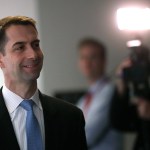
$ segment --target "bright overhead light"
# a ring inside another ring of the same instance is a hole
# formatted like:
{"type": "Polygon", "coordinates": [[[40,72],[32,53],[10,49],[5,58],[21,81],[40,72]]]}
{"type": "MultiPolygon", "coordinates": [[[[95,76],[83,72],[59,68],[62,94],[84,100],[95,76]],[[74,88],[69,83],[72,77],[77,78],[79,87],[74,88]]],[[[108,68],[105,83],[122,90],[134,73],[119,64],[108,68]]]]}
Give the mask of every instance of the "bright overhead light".
{"type": "Polygon", "coordinates": [[[117,20],[118,28],[121,30],[149,30],[150,28],[150,8],[143,8],[145,9],[133,7],[128,7],[130,8],[121,8],[117,10],[117,20]]]}
{"type": "Polygon", "coordinates": [[[141,46],[141,41],[139,40],[132,40],[127,42],[127,47],[136,47],[141,46]]]}

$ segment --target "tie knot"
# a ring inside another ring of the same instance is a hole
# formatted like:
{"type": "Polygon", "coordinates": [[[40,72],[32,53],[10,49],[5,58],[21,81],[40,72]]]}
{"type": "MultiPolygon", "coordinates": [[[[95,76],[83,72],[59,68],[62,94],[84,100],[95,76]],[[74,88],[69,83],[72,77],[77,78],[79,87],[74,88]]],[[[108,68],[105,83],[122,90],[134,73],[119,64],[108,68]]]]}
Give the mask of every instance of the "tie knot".
{"type": "Polygon", "coordinates": [[[30,111],[33,109],[34,102],[31,100],[23,100],[20,105],[20,106],[24,108],[25,110],[30,111]]]}

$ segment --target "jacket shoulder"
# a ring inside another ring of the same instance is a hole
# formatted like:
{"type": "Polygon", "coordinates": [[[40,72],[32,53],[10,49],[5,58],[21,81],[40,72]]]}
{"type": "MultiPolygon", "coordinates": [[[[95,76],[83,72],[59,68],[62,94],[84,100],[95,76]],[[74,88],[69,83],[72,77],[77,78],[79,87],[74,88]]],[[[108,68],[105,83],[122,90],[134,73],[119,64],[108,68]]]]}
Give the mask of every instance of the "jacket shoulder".
{"type": "Polygon", "coordinates": [[[60,115],[63,115],[68,116],[68,117],[73,115],[74,116],[78,116],[78,118],[80,114],[82,116],[83,114],[81,110],[72,104],[64,101],[64,100],[49,96],[44,94],[40,94],[40,98],[44,106],[45,106],[49,109],[53,109],[53,110],[58,112],[62,114],[60,115]]]}

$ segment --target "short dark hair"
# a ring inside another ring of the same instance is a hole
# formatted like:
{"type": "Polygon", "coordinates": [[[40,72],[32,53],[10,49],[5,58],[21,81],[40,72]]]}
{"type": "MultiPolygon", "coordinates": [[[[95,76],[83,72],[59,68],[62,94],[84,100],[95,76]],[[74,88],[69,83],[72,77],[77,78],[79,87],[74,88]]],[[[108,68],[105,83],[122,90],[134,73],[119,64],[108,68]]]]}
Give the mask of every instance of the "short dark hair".
{"type": "Polygon", "coordinates": [[[37,31],[36,27],[35,23],[36,25],[36,23],[34,19],[24,16],[10,16],[0,19],[0,52],[4,54],[5,50],[4,52],[4,47],[6,43],[7,39],[6,34],[6,30],[12,25],[32,25],[37,31]]]}
{"type": "Polygon", "coordinates": [[[92,46],[98,48],[100,50],[101,56],[103,59],[106,59],[107,55],[107,51],[105,45],[103,44],[104,43],[95,38],[87,37],[85,38],[84,38],[81,40],[80,41],[78,45],[78,49],[80,49],[85,46],[92,46]]]}

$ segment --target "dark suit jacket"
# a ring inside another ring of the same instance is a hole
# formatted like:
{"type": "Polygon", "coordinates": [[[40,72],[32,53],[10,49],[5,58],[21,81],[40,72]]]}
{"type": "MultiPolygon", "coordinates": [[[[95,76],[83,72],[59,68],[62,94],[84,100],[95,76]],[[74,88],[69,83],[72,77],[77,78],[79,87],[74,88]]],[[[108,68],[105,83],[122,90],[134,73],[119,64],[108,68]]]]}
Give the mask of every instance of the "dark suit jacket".
{"type": "MultiPolygon", "coordinates": [[[[45,132],[45,150],[87,150],[86,143],[85,133],[84,129],[85,121],[84,123],[84,118],[82,113],[79,109],[72,105],[57,99],[44,95],[40,93],[40,98],[42,105],[44,114],[45,132]]],[[[4,150],[20,150],[15,134],[11,120],[3,98],[2,92],[2,88],[0,91],[0,147],[4,150]]]]}
{"type": "Polygon", "coordinates": [[[145,146],[148,147],[150,146],[150,121],[142,120],[138,115],[136,107],[130,103],[129,96],[129,92],[127,88],[126,91],[121,97],[118,93],[117,90],[115,91],[112,102],[111,108],[111,112],[110,114],[112,126],[117,129],[126,132],[133,132],[137,133],[137,138],[133,149],[136,150],[150,150],[149,148],[145,148],[145,146]]]}

